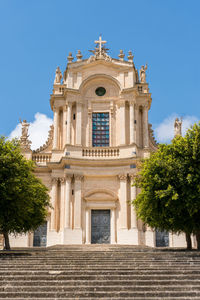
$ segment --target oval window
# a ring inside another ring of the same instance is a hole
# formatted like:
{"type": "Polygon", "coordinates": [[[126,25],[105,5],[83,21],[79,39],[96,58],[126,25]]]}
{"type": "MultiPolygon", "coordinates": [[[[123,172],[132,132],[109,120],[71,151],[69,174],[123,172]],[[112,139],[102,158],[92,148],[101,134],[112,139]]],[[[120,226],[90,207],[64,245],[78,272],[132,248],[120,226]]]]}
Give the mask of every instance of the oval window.
{"type": "Polygon", "coordinates": [[[95,91],[95,92],[97,96],[101,96],[105,95],[106,91],[107,90],[103,87],[98,87],[95,91]]]}

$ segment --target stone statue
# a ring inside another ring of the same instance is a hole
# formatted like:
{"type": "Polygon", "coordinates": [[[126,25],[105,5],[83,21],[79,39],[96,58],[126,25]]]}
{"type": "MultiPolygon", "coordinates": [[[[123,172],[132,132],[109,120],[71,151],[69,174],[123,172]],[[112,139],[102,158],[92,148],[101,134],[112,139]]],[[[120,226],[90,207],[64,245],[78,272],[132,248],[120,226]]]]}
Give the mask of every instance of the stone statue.
{"type": "Polygon", "coordinates": [[[57,67],[55,77],[54,84],[60,84],[62,79],[62,75],[61,71],[59,67],[57,67]]]}
{"type": "Polygon", "coordinates": [[[146,77],[147,63],[146,65],[141,67],[140,72],[140,82],[142,83],[146,83],[146,77]]]}
{"type": "Polygon", "coordinates": [[[183,135],[182,134],[182,117],[179,121],[179,118],[176,118],[174,124],[174,137],[179,136],[183,135]]]}
{"type": "Polygon", "coordinates": [[[20,119],[20,123],[22,124],[22,137],[24,138],[28,138],[28,129],[30,125],[29,122],[28,124],[26,120],[23,120],[23,123],[20,119]]]}
{"type": "Polygon", "coordinates": [[[22,125],[22,134],[20,140],[21,148],[25,150],[29,150],[30,149],[31,141],[28,140],[29,135],[28,134],[28,129],[30,125],[26,120],[23,120],[23,123],[20,118],[20,122],[22,125]]]}

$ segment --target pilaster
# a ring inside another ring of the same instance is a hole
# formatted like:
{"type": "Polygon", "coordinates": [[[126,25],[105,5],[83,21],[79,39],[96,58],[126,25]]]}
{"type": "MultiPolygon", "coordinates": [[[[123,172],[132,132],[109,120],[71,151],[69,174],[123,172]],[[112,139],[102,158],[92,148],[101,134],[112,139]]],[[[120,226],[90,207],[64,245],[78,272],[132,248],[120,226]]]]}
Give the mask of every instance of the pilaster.
{"type": "Polygon", "coordinates": [[[128,228],[127,223],[127,175],[125,174],[119,174],[118,177],[120,181],[119,201],[120,205],[119,218],[119,227],[122,229],[126,229],[128,228]]]}
{"type": "Polygon", "coordinates": [[[64,106],[63,107],[63,147],[65,146],[67,138],[67,109],[66,105],[64,106]]]}
{"type": "Polygon", "coordinates": [[[91,210],[90,208],[86,208],[86,239],[85,243],[88,244],[92,243],[91,242],[91,210]]]}
{"type": "Polygon", "coordinates": [[[82,103],[77,103],[76,106],[76,145],[81,145],[82,137],[82,103]]]}
{"type": "MultiPolygon", "coordinates": [[[[131,202],[136,199],[137,193],[137,187],[133,185],[134,183],[135,177],[136,176],[132,174],[130,175],[131,183],[131,202]]],[[[136,214],[135,209],[131,203],[131,228],[137,228],[137,218],[136,214]]]]}
{"type": "Polygon", "coordinates": [[[144,148],[148,148],[149,146],[149,139],[148,124],[148,103],[146,103],[143,107],[143,140],[144,138],[143,143],[144,148]]]}
{"type": "Polygon", "coordinates": [[[67,111],[67,144],[70,144],[71,142],[71,117],[72,111],[71,113],[72,109],[72,103],[69,102],[68,104],[67,111]]]}
{"type": "Polygon", "coordinates": [[[82,227],[82,206],[81,189],[83,176],[81,175],[75,175],[74,190],[75,195],[74,210],[74,229],[81,229],[82,227]]]}
{"type": "Polygon", "coordinates": [[[51,220],[50,224],[51,224],[50,228],[51,230],[55,230],[56,229],[55,214],[56,206],[55,208],[57,201],[57,194],[58,182],[58,178],[54,178],[56,177],[52,178],[52,182],[51,197],[51,203],[52,207],[51,212],[51,220]]]}
{"type": "Polygon", "coordinates": [[[60,178],[61,189],[60,202],[60,230],[62,231],[64,229],[65,213],[65,178],[63,177],[64,178],[60,178]]]}
{"type": "Polygon", "coordinates": [[[136,143],[135,142],[135,124],[134,119],[135,121],[134,114],[135,116],[134,111],[134,102],[132,101],[131,100],[129,108],[130,118],[130,144],[136,143]]]}
{"type": "Polygon", "coordinates": [[[59,110],[60,109],[56,108],[54,110],[54,128],[53,143],[53,150],[56,150],[58,147],[58,132],[59,116],[59,110]]]}
{"type": "Polygon", "coordinates": [[[116,210],[117,209],[113,208],[111,210],[111,244],[115,244],[116,242],[116,210]]]}
{"type": "Polygon", "coordinates": [[[71,189],[71,185],[72,175],[70,174],[66,174],[65,177],[65,218],[64,227],[66,228],[70,228],[70,207],[71,189]]]}
{"type": "Polygon", "coordinates": [[[125,123],[125,101],[121,101],[119,105],[120,113],[120,145],[125,145],[125,132],[126,128],[125,123]]]}

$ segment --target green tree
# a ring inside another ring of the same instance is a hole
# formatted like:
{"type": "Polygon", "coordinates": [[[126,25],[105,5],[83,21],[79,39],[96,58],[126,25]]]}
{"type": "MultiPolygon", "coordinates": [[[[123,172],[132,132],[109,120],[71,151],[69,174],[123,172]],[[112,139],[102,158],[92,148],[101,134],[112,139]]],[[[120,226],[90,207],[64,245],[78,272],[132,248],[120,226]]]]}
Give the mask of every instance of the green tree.
{"type": "Polygon", "coordinates": [[[47,210],[50,205],[49,200],[48,190],[34,174],[34,164],[31,160],[26,160],[22,154],[21,154],[19,142],[16,140],[9,141],[4,137],[0,137],[0,233],[3,234],[5,243],[5,249],[10,249],[9,238],[9,234],[19,234],[34,230],[45,221],[47,214],[47,210]]]}
{"type": "Polygon", "coordinates": [[[196,235],[198,247],[200,250],[200,162],[200,123],[194,125],[193,128],[189,129],[184,137],[179,136],[173,139],[171,144],[167,145],[163,144],[159,145],[158,151],[151,154],[149,159],[142,161],[140,171],[136,179],[136,185],[142,190],[133,202],[138,218],[141,218],[144,223],[152,227],[177,233],[184,232],[186,235],[187,248],[192,249],[190,234],[196,235]]]}

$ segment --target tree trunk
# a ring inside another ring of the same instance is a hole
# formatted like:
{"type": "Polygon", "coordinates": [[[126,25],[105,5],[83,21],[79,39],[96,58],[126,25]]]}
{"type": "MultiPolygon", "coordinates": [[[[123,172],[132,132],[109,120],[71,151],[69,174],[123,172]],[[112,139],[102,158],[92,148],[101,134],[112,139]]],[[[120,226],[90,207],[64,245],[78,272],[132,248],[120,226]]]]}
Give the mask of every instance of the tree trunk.
{"type": "Polygon", "coordinates": [[[185,233],[186,235],[187,249],[188,250],[192,250],[192,245],[190,233],[185,232],[187,233],[185,233]]]}
{"type": "Polygon", "coordinates": [[[8,233],[6,232],[3,233],[4,239],[4,250],[10,250],[10,246],[8,233]]]}
{"type": "Polygon", "coordinates": [[[196,234],[197,246],[197,250],[200,250],[200,232],[199,230],[196,234]]]}

